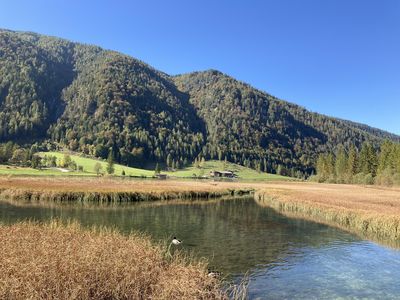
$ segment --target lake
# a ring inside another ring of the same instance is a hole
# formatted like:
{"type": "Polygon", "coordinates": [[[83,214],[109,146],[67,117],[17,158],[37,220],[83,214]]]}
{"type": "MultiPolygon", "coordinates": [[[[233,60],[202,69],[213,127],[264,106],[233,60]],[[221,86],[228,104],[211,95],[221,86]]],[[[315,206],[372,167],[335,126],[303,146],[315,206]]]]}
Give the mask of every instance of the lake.
{"type": "Polygon", "coordinates": [[[183,241],[180,249],[191,252],[198,257],[206,257],[213,269],[220,271],[230,280],[237,281],[247,273],[249,277],[249,297],[253,299],[400,299],[400,251],[382,246],[372,242],[363,240],[354,235],[335,228],[303,220],[287,218],[268,208],[258,206],[254,200],[249,198],[219,200],[215,201],[138,203],[108,206],[76,204],[45,205],[12,204],[0,201],[0,222],[11,223],[23,220],[46,220],[56,218],[77,220],[85,226],[97,225],[112,226],[124,233],[137,230],[147,233],[155,240],[165,240],[176,236],[183,241]]]}

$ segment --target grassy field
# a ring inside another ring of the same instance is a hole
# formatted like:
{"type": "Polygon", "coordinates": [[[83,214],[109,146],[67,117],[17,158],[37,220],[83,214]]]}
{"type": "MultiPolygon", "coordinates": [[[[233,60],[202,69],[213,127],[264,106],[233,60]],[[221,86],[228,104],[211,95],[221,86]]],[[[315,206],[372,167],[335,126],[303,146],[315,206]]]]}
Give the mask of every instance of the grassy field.
{"type": "MultiPolygon", "coordinates": [[[[201,168],[194,167],[192,166],[172,172],[161,172],[171,177],[184,178],[207,176],[211,170],[227,170],[234,171],[239,177],[239,179],[246,180],[294,180],[293,178],[261,172],[232,163],[212,160],[214,161],[206,161],[201,168]]],[[[77,154],[70,154],[72,160],[76,162],[77,165],[83,166],[85,172],[73,172],[65,173],[55,170],[47,170],[39,171],[28,168],[6,169],[5,166],[0,167],[0,174],[37,175],[96,175],[94,169],[95,164],[99,162],[102,166],[104,173],[106,169],[107,161],[84,157],[77,154]]],[[[152,177],[155,175],[154,170],[148,170],[123,166],[124,165],[115,164],[115,175],[121,175],[123,170],[127,176],[146,177],[152,177]]],[[[39,155],[56,156],[60,162],[65,154],[61,152],[43,152],[39,155]]]]}
{"type": "Polygon", "coordinates": [[[168,245],[153,245],[147,237],[136,234],[125,236],[108,229],[83,229],[77,224],[62,225],[59,221],[53,221],[49,224],[22,223],[11,225],[0,225],[0,299],[170,299],[228,299],[222,290],[220,280],[208,276],[206,263],[187,259],[177,251],[168,251],[168,245]]]}
{"type": "Polygon", "coordinates": [[[382,241],[388,240],[400,242],[400,188],[390,188],[371,186],[365,186],[330,184],[308,183],[284,183],[276,184],[272,183],[267,185],[256,192],[255,197],[256,201],[261,205],[272,207],[282,213],[292,217],[300,217],[336,226],[362,235],[368,238],[376,239],[382,241]]]}
{"type": "Polygon", "coordinates": [[[210,171],[217,170],[228,170],[233,172],[238,175],[239,179],[248,180],[280,180],[278,181],[287,180],[294,180],[293,178],[272,174],[257,171],[240,165],[222,161],[211,160],[213,161],[206,161],[202,167],[203,168],[190,167],[174,172],[166,172],[169,176],[184,177],[191,177],[194,175],[200,177],[204,175],[208,175],[210,171]]]}
{"type": "MultiPolygon", "coordinates": [[[[107,161],[97,159],[84,157],[77,154],[70,154],[71,159],[77,163],[75,164],[82,166],[85,172],[76,172],[70,173],[75,175],[85,173],[85,174],[96,175],[94,168],[96,163],[100,163],[102,167],[102,171],[106,173],[107,161]]],[[[154,176],[154,170],[147,170],[122,166],[124,165],[115,164],[114,167],[115,170],[114,175],[121,175],[123,170],[127,176],[150,177],[154,176]]],[[[41,152],[39,156],[55,156],[61,161],[65,154],[61,152],[41,152]]],[[[63,173],[59,172],[58,173],[63,175],[68,173],[63,173]]]]}

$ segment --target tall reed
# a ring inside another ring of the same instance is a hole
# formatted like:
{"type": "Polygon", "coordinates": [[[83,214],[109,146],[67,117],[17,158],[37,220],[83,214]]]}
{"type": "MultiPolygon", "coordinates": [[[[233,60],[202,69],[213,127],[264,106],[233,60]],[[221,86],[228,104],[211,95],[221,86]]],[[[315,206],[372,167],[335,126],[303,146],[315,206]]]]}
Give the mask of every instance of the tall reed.
{"type": "Polygon", "coordinates": [[[59,220],[46,224],[40,224],[28,222],[5,226],[0,226],[0,299],[226,299],[227,297],[222,291],[221,281],[207,276],[206,263],[186,259],[181,254],[166,260],[162,246],[152,244],[146,236],[135,234],[124,236],[115,231],[103,228],[83,229],[76,223],[62,225],[59,220]]]}

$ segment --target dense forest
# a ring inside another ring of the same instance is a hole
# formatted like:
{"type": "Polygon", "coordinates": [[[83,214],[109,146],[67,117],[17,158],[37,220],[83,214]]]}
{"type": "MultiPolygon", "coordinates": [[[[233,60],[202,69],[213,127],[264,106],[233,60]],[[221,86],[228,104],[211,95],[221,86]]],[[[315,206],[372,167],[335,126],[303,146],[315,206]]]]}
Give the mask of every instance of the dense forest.
{"type": "Polygon", "coordinates": [[[320,154],[317,160],[316,169],[317,173],[314,178],[320,182],[339,183],[374,184],[387,185],[400,184],[400,144],[387,140],[382,143],[380,147],[376,149],[373,145],[368,142],[364,143],[359,152],[353,145],[346,149],[342,146],[338,147],[335,153],[330,153],[320,154]]]}
{"type": "Polygon", "coordinates": [[[116,162],[132,166],[152,168],[157,164],[174,169],[179,168],[201,159],[215,159],[231,161],[259,170],[286,175],[302,176],[313,173],[318,153],[335,152],[340,144],[347,148],[353,144],[358,151],[364,142],[368,142],[376,149],[385,140],[400,141],[398,136],[371,127],[310,112],[299,106],[279,99],[217,71],[212,70],[175,76],[169,76],[134,58],[94,46],[75,43],[61,39],[31,33],[0,30],[0,144],[11,160],[8,142],[12,142],[15,149],[24,149],[27,160],[31,160],[34,149],[47,150],[67,149],[106,159],[112,153],[116,162]]]}

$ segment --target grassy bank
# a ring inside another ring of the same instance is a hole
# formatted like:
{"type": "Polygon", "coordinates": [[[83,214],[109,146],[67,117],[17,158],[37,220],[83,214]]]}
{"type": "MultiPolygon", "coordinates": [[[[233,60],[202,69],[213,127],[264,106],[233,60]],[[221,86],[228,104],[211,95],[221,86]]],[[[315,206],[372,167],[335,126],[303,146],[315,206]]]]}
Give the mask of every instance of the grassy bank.
{"type": "Polygon", "coordinates": [[[192,181],[152,180],[125,180],[113,178],[45,178],[19,177],[5,178],[0,177],[0,197],[13,200],[38,201],[56,201],[60,202],[65,201],[96,202],[132,202],[136,201],[180,199],[184,200],[205,199],[211,199],[226,196],[242,195],[251,193],[253,189],[251,184],[242,184],[219,182],[192,181]]]}
{"type": "Polygon", "coordinates": [[[82,229],[78,224],[62,225],[54,220],[51,224],[43,225],[28,223],[21,223],[8,226],[0,226],[0,299],[219,299],[224,298],[220,282],[207,276],[206,265],[203,263],[190,261],[181,255],[169,255],[162,246],[152,244],[147,237],[135,234],[124,236],[114,231],[103,229],[82,229]]]}
{"type": "Polygon", "coordinates": [[[389,241],[400,242],[400,189],[396,188],[388,188],[367,186],[341,185],[306,183],[293,183],[289,184],[272,184],[266,189],[260,189],[255,194],[256,201],[261,205],[271,207],[284,214],[293,217],[300,217],[327,224],[332,225],[360,234],[365,237],[382,241],[389,241]]]}

